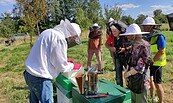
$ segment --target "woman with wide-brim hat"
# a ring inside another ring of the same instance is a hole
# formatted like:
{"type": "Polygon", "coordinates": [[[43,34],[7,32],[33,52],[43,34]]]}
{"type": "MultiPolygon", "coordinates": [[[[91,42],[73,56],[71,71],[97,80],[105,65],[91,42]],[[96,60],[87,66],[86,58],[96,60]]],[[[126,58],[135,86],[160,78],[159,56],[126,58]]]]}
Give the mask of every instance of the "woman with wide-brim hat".
{"type": "MultiPolygon", "coordinates": [[[[144,89],[142,90],[138,90],[141,91],[140,93],[130,89],[131,91],[131,102],[134,103],[148,103],[147,98],[147,89],[149,86],[149,81],[146,80],[149,80],[149,72],[148,68],[153,62],[150,53],[150,44],[146,41],[142,39],[142,35],[145,34],[150,33],[148,32],[141,32],[141,31],[140,27],[136,24],[132,24],[125,30],[127,31],[123,34],[120,34],[120,36],[125,36],[127,37],[129,41],[133,41],[133,45],[131,49],[131,56],[130,56],[127,64],[128,64],[127,68],[124,74],[124,79],[128,81],[128,80],[130,76],[133,76],[137,74],[138,73],[144,73],[144,71],[146,75],[144,81],[145,79],[144,85],[143,83],[144,89]]],[[[126,48],[125,50],[127,50],[126,48]]],[[[129,48],[128,49],[129,51],[129,48]]]]}

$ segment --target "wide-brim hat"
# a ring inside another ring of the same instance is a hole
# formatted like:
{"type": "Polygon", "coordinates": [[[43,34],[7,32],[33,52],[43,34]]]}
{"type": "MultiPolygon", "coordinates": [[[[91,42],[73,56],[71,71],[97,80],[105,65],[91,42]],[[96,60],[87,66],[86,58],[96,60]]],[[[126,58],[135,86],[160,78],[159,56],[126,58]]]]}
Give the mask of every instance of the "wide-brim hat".
{"type": "Polygon", "coordinates": [[[150,25],[157,26],[161,26],[161,24],[156,24],[154,19],[151,17],[147,17],[143,22],[141,25],[142,26],[143,26],[147,25],[145,26],[150,25]]]}
{"type": "Polygon", "coordinates": [[[141,31],[140,27],[136,24],[131,24],[128,28],[127,26],[126,32],[122,34],[119,35],[121,36],[134,35],[147,34],[151,33],[149,32],[141,32],[141,31]]]}

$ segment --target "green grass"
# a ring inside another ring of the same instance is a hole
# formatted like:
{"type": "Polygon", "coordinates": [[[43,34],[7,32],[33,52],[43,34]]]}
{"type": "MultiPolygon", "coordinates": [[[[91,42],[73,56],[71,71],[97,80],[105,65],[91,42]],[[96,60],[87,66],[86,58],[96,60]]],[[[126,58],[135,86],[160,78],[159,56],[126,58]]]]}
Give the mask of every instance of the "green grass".
{"type": "Polygon", "coordinates": [[[168,23],[163,23],[160,29],[163,31],[168,31],[170,28],[168,23]]]}
{"type": "MultiPolygon", "coordinates": [[[[24,63],[29,53],[31,48],[30,49],[29,41],[25,43],[22,43],[24,42],[15,45],[6,47],[6,46],[1,45],[0,50],[0,103],[28,103],[29,101],[29,92],[26,84],[23,77],[23,71],[25,70],[25,66],[24,63]]],[[[173,47],[173,32],[167,31],[163,32],[164,36],[165,35],[167,42],[167,47],[166,51],[167,55],[167,59],[168,63],[167,64],[163,69],[163,85],[165,92],[165,98],[164,103],[171,103],[172,99],[171,97],[173,92],[173,81],[173,47]]],[[[84,68],[86,68],[87,62],[87,43],[88,39],[87,36],[88,32],[83,32],[81,37],[82,43],[81,45],[76,46],[73,48],[68,49],[68,58],[72,59],[77,63],[83,64],[84,68]]],[[[116,73],[109,71],[113,69],[112,59],[109,52],[107,48],[103,45],[102,52],[102,56],[103,60],[102,62],[104,71],[104,75],[99,75],[99,79],[104,79],[108,80],[112,82],[115,82],[115,74],[116,73]]],[[[97,61],[95,56],[93,56],[93,59],[92,64],[95,64],[97,61]]],[[[104,37],[104,44],[106,40],[105,34],[104,37]]]]}

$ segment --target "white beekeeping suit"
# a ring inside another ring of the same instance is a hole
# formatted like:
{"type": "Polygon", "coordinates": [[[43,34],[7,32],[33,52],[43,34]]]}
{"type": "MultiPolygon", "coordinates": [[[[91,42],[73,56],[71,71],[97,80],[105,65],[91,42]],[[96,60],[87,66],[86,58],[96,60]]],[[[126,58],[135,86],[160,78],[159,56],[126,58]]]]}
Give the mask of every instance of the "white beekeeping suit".
{"type": "Polygon", "coordinates": [[[67,72],[72,70],[74,66],[74,64],[67,62],[67,51],[68,45],[70,48],[70,43],[80,44],[80,40],[79,38],[81,31],[81,30],[78,24],[74,23],[70,23],[70,21],[66,19],[65,20],[61,20],[60,24],[56,26],[52,29],[48,29],[42,32],[40,35],[32,48],[30,53],[25,63],[26,65],[26,71],[32,75],[38,77],[46,78],[49,79],[53,79],[61,72],[67,72]]]}

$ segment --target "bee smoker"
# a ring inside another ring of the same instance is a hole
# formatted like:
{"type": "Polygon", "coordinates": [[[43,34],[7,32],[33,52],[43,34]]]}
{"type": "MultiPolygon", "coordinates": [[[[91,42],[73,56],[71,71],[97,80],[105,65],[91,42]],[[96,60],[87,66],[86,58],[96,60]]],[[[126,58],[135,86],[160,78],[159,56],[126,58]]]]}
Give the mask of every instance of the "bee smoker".
{"type": "Polygon", "coordinates": [[[97,65],[95,65],[91,67],[87,73],[87,78],[85,82],[84,88],[86,96],[87,95],[93,95],[97,93],[97,88],[98,76],[96,71],[97,67],[97,65]]]}
{"type": "Polygon", "coordinates": [[[97,88],[98,76],[96,72],[89,72],[87,76],[88,76],[88,94],[92,94],[90,95],[95,94],[97,93],[97,88]]]}

